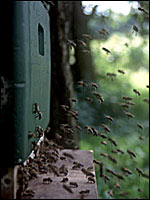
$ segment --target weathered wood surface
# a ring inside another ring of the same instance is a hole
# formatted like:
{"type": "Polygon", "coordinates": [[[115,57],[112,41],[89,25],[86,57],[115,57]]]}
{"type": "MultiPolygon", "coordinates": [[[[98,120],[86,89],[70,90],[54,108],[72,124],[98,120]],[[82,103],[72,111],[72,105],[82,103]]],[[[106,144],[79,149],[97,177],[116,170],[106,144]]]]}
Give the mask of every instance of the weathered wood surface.
{"type": "MultiPolygon", "coordinates": [[[[86,169],[91,166],[94,168],[90,171],[95,175],[95,171],[93,163],[93,151],[75,150],[70,150],[66,149],[68,150],[61,150],[59,154],[64,157],[63,153],[66,152],[72,155],[74,159],[69,158],[71,157],[64,156],[67,158],[64,160],[58,159],[58,161],[54,165],[60,168],[64,163],[68,170],[68,172],[67,176],[59,175],[61,176],[55,176],[54,173],[47,172],[46,174],[41,174],[37,173],[38,177],[30,180],[28,186],[27,190],[31,188],[34,192],[34,196],[30,198],[33,199],[79,199],[83,198],[79,192],[82,190],[86,190],[88,189],[90,191],[89,194],[85,194],[83,199],[98,199],[96,181],[96,177],[94,177],[95,181],[95,183],[90,183],[88,182],[88,178],[86,176],[81,170],[82,166],[80,169],[74,170],[72,168],[74,160],[75,161],[80,163],[83,164],[85,169],[86,169]],[[69,182],[75,182],[79,185],[78,186],[77,188],[71,188],[73,192],[74,193],[70,193],[63,188],[63,184],[70,186],[69,182]],[[52,181],[51,183],[43,183],[43,178],[46,178],[49,177],[53,180],[52,181]],[[65,183],[61,182],[61,181],[64,177],[68,177],[68,181],[65,183]]],[[[24,197],[21,199],[24,199],[28,198],[29,200],[29,197],[24,197]]]]}

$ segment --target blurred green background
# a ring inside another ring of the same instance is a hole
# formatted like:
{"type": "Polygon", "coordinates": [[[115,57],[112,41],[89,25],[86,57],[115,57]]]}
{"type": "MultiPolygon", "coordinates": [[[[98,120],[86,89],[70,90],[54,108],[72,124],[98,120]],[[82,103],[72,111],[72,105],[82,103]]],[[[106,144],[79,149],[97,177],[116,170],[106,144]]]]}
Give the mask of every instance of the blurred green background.
{"type": "MultiPolygon", "coordinates": [[[[149,173],[149,103],[142,100],[149,98],[149,89],[145,86],[149,84],[149,34],[148,15],[138,10],[138,7],[142,7],[146,10],[149,10],[149,1],[140,2],[130,1],[130,12],[126,15],[109,10],[101,11],[101,7],[95,7],[91,3],[90,7],[83,2],[84,7],[83,10],[84,14],[88,15],[87,27],[88,33],[92,38],[89,43],[89,49],[91,53],[92,61],[92,67],[95,74],[94,80],[89,78],[88,71],[85,71],[85,76],[82,80],[89,84],[86,88],[82,88],[75,81],[75,95],[79,102],[74,106],[79,112],[79,118],[78,123],[82,128],[80,135],[80,149],[94,151],[94,158],[104,163],[104,169],[108,168],[113,170],[122,174],[121,167],[129,168],[132,172],[132,175],[126,176],[124,175],[126,181],[121,181],[114,177],[113,177],[104,170],[104,173],[110,177],[110,181],[105,184],[103,180],[99,175],[99,168],[95,165],[98,193],[100,198],[111,199],[134,199],[136,198],[149,199],[149,180],[139,175],[135,169],[137,167],[143,169],[144,173],[149,173]],[[94,127],[100,132],[105,132],[101,126],[102,123],[106,124],[111,129],[111,133],[108,133],[109,136],[115,139],[118,145],[117,147],[113,147],[108,140],[88,134],[83,126],[88,125],[94,127]],[[129,119],[124,112],[125,110],[120,104],[126,100],[123,100],[123,96],[130,96],[135,104],[126,109],[136,117],[129,119]],[[100,104],[92,93],[93,89],[90,84],[90,82],[95,82],[98,86],[97,92],[101,94],[104,99],[104,102],[100,104]],[[109,159],[101,156],[100,153],[106,153],[116,158],[118,162],[117,164],[112,163],[109,159]],[[119,148],[125,152],[123,155],[112,153],[111,150],[119,148]],[[129,149],[136,153],[136,158],[131,159],[126,149],[129,149]],[[98,32],[104,27],[109,33],[109,35],[103,35],[98,32]],[[105,115],[110,115],[114,119],[111,124],[105,117],[105,115]],[[105,74],[109,73],[116,73],[116,75],[113,80],[105,74]],[[114,183],[120,182],[121,190],[114,188],[114,183]],[[138,28],[137,35],[133,30],[133,26],[135,23],[138,28]],[[137,126],[137,123],[143,124],[144,130],[140,130],[137,126]],[[133,89],[137,89],[141,94],[140,97],[133,92],[133,89]],[[103,46],[112,52],[109,54],[102,50],[103,46]],[[128,196],[118,196],[122,192],[128,192],[128,196]],[[105,146],[100,143],[104,139],[108,144],[105,146]],[[111,189],[114,195],[112,198],[108,193],[111,189]],[[118,73],[118,69],[124,70],[125,74],[118,73]],[[90,97],[93,102],[87,102],[86,97],[90,97]],[[140,140],[138,136],[144,136],[146,140],[140,140]],[[91,13],[93,8],[95,9],[94,13],[89,17],[91,13]],[[138,192],[139,187],[143,192],[138,192]]],[[[71,57],[74,53],[74,49],[71,50],[71,57]]],[[[71,62],[74,62],[73,57],[71,62]]]]}

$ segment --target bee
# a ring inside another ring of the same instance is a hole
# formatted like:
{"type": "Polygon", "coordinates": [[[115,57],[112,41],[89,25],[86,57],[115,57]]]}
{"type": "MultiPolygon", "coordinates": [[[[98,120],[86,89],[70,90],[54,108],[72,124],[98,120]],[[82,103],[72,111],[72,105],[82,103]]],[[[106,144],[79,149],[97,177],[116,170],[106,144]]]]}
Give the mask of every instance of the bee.
{"type": "Polygon", "coordinates": [[[55,134],[55,138],[57,141],[61,141],[62,140],[62,136],[60,134],[56,133],[55,134]]]}
{"type": "Polygon", "coordinates": [[[64,178],[60,181],[65,183],[70,180],[66,177],[64,178]]]}
{"type": "Polygon", "coordinates": [[[135,105],[135,103],[131,101],[130,101],[125,102],[129,105],[135,105]]]}
{"type": "Polygon", "coordinates": [[[121,149],[117,149],[118,152],[122,154],[124,154],[124,153],[121,149]]]}
{"type": "Polygon", "coordinates": [[[108,180],[109,182],[110,178],[110,177],[106,175],[103,175],[102,179],[103,178],[105,183],[107,183],[108,180]]]}
{"type": "Polygon", "coordinates": [[[59,171],[57,167],[50,164],[48,165],[54,174],[54,175],[59,176],[59,171]]]}
{"type": "Polygon", "coordinates": [[[90,35],[86,34],[82,34],[83,37],[89,40],[92,40],[92,37],[90,35]]]}
{"type": "Polygon", "coordinates": [[[86,125],[86,126],[83,127],[86,128],[87,132],[88,133],[92,133],[93,135],[93,131],[91,127],[86,125]]]}
{"type": "Polygon", "coordinates": [[[99,33],[105,36],[109,35],[109,33],[106,29],[102,28],[103,29],[99,30],[99,33]]]}
{"type": "Polygon", "coordinates": [[[71,187],[76,188],[78,187],[78,184],[75,182],[71,182],[69,183],[71,187]]]}
{"type": "Polygon", "coordinates": [[[47,127],[44,132],[44,135],[48,134],[50,132],[51,128],[49,127],[47,127]]]}
{"type": "Polygon", "coordinates": [[[40,112],[40,108],[38,104],[39,103],[34,103],[33,106],[34,104],[34,108],[33,113],[37,113],[40,112]]]}
{"type": "Polygon", "coordinates": [[[96,128],[92,127],[91,127],[93,131],[94,136],[98,136],[98,132],[96,128]]]}
{"type": "Polygon", "coordinates": [[[109,71],[106,75],[110,77],[112,81],[115,79],[112,79],[118,75],[114,73],[109,73],[109,71]]]}
{"type": "Polygon", "coordinates": [[[99,166],[100,168],[100,177],[103,177],[104,175],[104,164],[101,162],[99,166]]]}
{"type": "Polygon", "coordinates": [[[134,24],[133,27],[133,32],[132,33],[136,32],[135,33],[136,36],[139,31],[138,27],[134,24]]]}
{"type": "Polygon", "coordinates": [[[84,167],[84,165],[78,162],[74,161],[73,164],[79,167],[84,167]]]}
{"type": "Polygon", "coordinates": [[[87,45],[84,41],[80,40],[78,40],[78,41],[82,46],[86,48],[87,46],[87,45]]]}
{"type": "Polygon", "coordinates": [[[111,116],[107,115],[104,117],[111,122],[113,121],[113,118],[111,116]]]}
{"type": "Polygon", "coordinates": [[[81,194],[89,194],[90,192],[90,190],[86,189],[88,190],[82,190],[78,193],[81,194]]]}
{"type": "Polygon", "coordinates": [[[99,87],[98,86],[96,83],[92,82],[91,81],[91,85],[95,90],[99,87]]]}
{"type": "Polygon", "coordinates": [[[39,136],[39,138],[43,136],[44,134],[43,128],[40,127],[42,126],[37,125],[35,129],[39,134],[38,138],[39,136]]]}
{"type": "Polygon", "coordinates": [[[124,101],[125,100],[130,100],[128,101],[132,100],[132,98],[127,96],[123,96],[124,101]]]}
{"type": "Polygon", "coordinates": [[[149,85],[146,85],[146,88],[149,88],[149,85]]]}
{"type": "Polygon", "coordinates": [[[72,159],[74,159],[74,157],[70,154],[66,152],[64,152],[63,155],[72,159]]]}
{"type": "Polygon", "coordinates": [[[106,145],[107,145],[107,142],[105,141],[101,141],[101,144],[106,145]]]}
{"type": "Polygon", "coordinates": [[[69,44],[70,49],[74,48],[72,47],[76,48],[76,43],[73,41],[68,39],[67,42],[68,46],[69,44]]]}
{"type": "Polygon", "coordinates": [[[117,150],[112,150],[111,152],[115,154],[119,153],[118,152],[117,150]]]}
{"type": "Polygon", "coordinates": [[[60,105],[61,108],[66,112],[70,109],[69,106],[65,105],[60,105]]]}
{"type": "Polygon", "coordinates": [[[28,139],[29,138],[36,138],[36,134],[33,132],[29,131],[28,139]]]}
{"type": "Polygon", "coordinates": [[[127,151],[130,156],[130,158],[136,157],[136,155],[133,151],[129,150],[127,150],[127,151]]]}
{"type": "Polygon", "coordinates": [[[143,101],[149,104],[149,100],[150,99],[147,98],[143,99],[143,101]]]}
{"type": "Polygon", "coordinates": [[[89,171],[84,168],[81,169],[81,170],[86,176],[87,178],[89,176],[94,177],[94,174],[93,173],[89,171]]]}
{"type": "Polygon", "coordinates": [[[111,53],[111,51],[104,47],[101,49],[104,50],[106,53],[107,54],[111,53]]]}
{"type": "Polygon", "coordinates": [[[27,196],[33,197],[35,193],[33,190],[28,190],[30,189],[26,190],[23,194],[24,197],[27,196]]]}
{"type": "Polygon", "coordinates": [[[137,123],[138,128],[142,129],[143,131],[144,127],[139,123],[137,123]]]}
{"type": "Polygon", "coordinates": [[[121,189],[121,187],[119,183],[115,183],[114,186],[116,188],[121,189]]]}
{"type": "Polygon", "coordinates": [[[143,12],[148,15],[148,11],[147,11],[143,8],[142,7],[138,7],[138,11],[139,10],[143,12]]]}
{"type": "Polygon", "coordinates": [[[117,160],[111,156],[109,155],[108,154],[109,161],[110,159],[113,163],[117,164],[117,160]]]}
{"type": "Polygon", "coordinates": [[[129,47],[129,44],[127,43],[123,44],[127,47],[129,47]]]}
{"type": "Polygon", "coordinates": [[[108,157],[108,154],[104,153],[99,154],[104,157],[108,157]]]}
{"type": "Polygon", "coordinates": [[[71,98],[70,100],[75,103],[78,101],[74,98],[71,98]]]}
{"type": "Polygon", "coordinates": [[[142,172],[142,176],[149,179],[149,174],[143,173],[142,172]]]}
{"type": "Polygon", "coordinates": [[[39,120],[41,120],[43,115],[41,111],[39,113],[38,111],[38,116],[39,120]]]}
{"type": "Polygon", "coordinates": [[[128,117],[128,120],[130,118],[134,118],[135,117],[132,113],[124,111],[125,113],[128,117]]]}
{"type": "Polygon", "coordinates": [[[132,174],[132,171],[126,168],[121,168],[122,171],[128,174],[132,174]]]}
{"type": "Polygon", "coordinates": [[[133,89],[133,93],[134,91],[139,97],[141,95],[139,91],[135,89],[133,89]]]}
{"type": "Polygon", "coordinates": [[[90,166],[88,167],[87,168],[88,171],[93,171],[93,166],[90,166]]]}
{"type": "Polygon", "coordinates": [[[108,137],[106,135],[99,133],[98,136],[99,136],[106,139],[108,137]]]}
{"type": "Polygon", "coordinates": [[[118,72],[122,74],[124,74],[126,73],[122,70],[118,69],[118,72]]]}
{"type": "Polygon", "coordinates": [[[93,162],[94,163],[98,165],[102,164],[101,163],[100,161],[94,159],[93,162]]]}
{"type": "Polygon", "coordinates": [[[140,141],[141,140],[145,140],[145,137],[143,136],[139,136],[140,141]]]}
{"type": "Polygon", "coordinates": [[[112,197],[114,196],[113,191],[111,190],[107,192],[109,193],[108,194],[112,197]]]}
{"type": "Polygon", "coordinates": [[[72,189],[67,185],[65,184],[63,184],[63,188],[70,193],[73,193],[72,189]]]}
{"type": "Polygon", "coordinates": [[[92,102],[92,99],[89,97],[84,98],[89,102],[92,102]]]}
{"type": "Polygon", "coordinates": [[[144,174],[143,170],[140,168],[136,168],[136,170],[139,174],[139,176],[144,174]]]}
{"type": "Polygon", "coordinates": [[[119,179],[121,180],[125,180],[123,176],[121,174],[117,173],[113,174],[119,179]]]}
{"type": "Polygon", "coordinates": [[[77,125],[74,127],[80,131],[83,129],[78,125],[77,125]]]}
{"type": "Polygon", "coordinates": [[[88,183],[93,183],[94,184],[95,183],[95,179],[91,177],[88,177],[88,183]]]}
{"type": "Polygon", "coordinates": [[[104,124],[101,124],[101,125],[104,129],[105,130],[107,131],[105,132],[111,132],[110,128],[104,124]]]}
{"type": "Polygon", "coordinates": [[[115,174],[117,173],[109,169],[106,169],[107,172],[113,175],[117,175],[115,174]]]}
{"type": "Polygon", "coordinates": [[[89,53],[91,53],[90,50],[85,49],[83,50],[82,51],[82,52],[87,53],[91,54],[89,53]]]}
{"type": "Polygon", "coordinates": [[[49,176],[48,178],[43,178],[43,183],[48,183],[48,184],[52,182],[52,180],[49,176]]]}
{"type": "Polygon", "coordinates": [[[121,107],[127,108],[131,107],[126,103],[121,103],[121,105],[120,103],[121,107]]]}
{"type": "Polygon", "coordinates": [[[77,82],[79,86],[87,87],[87,84],[83,81],[82,80],[77,82]]]}
{"type": "Polygon", "coordinates": [[[111,138],[108,138],[108,142],[109,140],[110,142],[111,143],[115,146],[117,146],[117,144],[115,140],[111,138]]]}

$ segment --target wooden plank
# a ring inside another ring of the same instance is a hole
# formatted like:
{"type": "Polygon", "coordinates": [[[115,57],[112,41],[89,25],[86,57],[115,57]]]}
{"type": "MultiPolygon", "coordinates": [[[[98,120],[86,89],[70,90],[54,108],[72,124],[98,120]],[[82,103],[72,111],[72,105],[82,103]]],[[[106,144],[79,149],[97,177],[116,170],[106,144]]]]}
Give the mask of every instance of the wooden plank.
{"type": "MultiPolygon", "coordinates": [[[[85,174],[81,171],[82,168],[75,170],[71,168],[74,166],[73,161],[78,162],[85,166],[83,167],[86,169],[91,166],[94,168],[89,172],[92,172],[95,177],[95,173],[93,161],[93,152],[92,150],[88,151],[80,150],[72,150],[64,149],[59,152],[59,158],[62,156],[66,158],[65,160],[58,159],[55,165],[59,168],[64,164],[68,171],[67,175],[62,175],[58,176],[54,175],[54,173],[48,171],[47,173],[43,174],[37,173],[38,177],[29,181],[27,190],[31,190],[30,189],[34,191],[34,196],[30,198],[33,199],[79,199],[83,198],[88,199],[98,199],[96,180],[94,176],[95,183],[89,183],[87,178],[85,174]],[[78,185],[78,187],[74,188],[71,187],[73,193],[69,193],[68,191],[63,188],[63,184],[68,185],[70,188],[70,182],[76,182],[78,185]],[[43,178],[48,178],[49,176],[52,180],[53,181],[50,183],[43,183],[43,178]],[[84,195],[84,198],[79,192],[82,190],[89,190],[89,193],[84,195]],[[65,177],[69,178],[67,179],[69,180],[65,183],[61,182],[61,180],[65,177]],[[73,156],[73,159],[65,155],[64,154],[64,153],[68,153],[68,154],[73,156]]],[[[25,199],[29,199],[29,195],[27,198],[27,196],[21,198],[25,199]]]]}

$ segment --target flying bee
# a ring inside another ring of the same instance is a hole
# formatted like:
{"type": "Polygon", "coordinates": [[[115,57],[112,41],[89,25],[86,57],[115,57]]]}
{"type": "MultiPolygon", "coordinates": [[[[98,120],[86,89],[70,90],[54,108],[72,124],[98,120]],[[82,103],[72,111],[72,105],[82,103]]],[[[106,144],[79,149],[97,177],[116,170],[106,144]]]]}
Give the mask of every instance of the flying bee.
{"type": "Polygon", "coordinates": [[[125,108],[129,108],[130,106],[126,103],[120,103],[121,107],[125,108]]]}
{"type": "Polygon", "coordinates": [[[108,154],[109,161],[110,159],[113,163],[117,164],[117,160],[111,156],[109,155],[108,154]]]}
{"type": "Polygon", "coordinates": [[[68,39],[67,42],[68,46],[69,44],[70,49],[72,49],[72,47],[76,48],[76,43],[73,41],[68,39]]]}
{"type": "Polygon", "coordinates": [[[106,139],[108,137],[106,135],[99,133],[98,136],[99,136],[106,139]]]}
{"type": "Polygon", "coordinates": [[[67,185],[65,184],[63,184],[63,188],[70,193],[73,193],[72,189],[67,185]]]}
{"type": "Polygon", "coordinates": [[[111,132],[110,128],[104,124],[101,124],[101,125],[104,129],[105,130],[107,131],[105,132],[111,132]]]}
{"type": "Polygon", "coordinates": [[[122,154],[124,154],[124,153],[121,149],[117,149],[118,152],[122,154]]]}
{"type": "Polygon", "coordinates": [[[73,164],[79,167],[84,167],[84,165],[78,162],[74,161],[73,164]]]}
{"type": "Polygon", "coordinates": [[[43,115],[41,111],[39,113],[38,111],[38,116],[39,120],[41,120],[43,115]]]}
{"type": "Polygon", "coordinates": [[[124,101],[125,100],[130,100],[128,101],[132,100],[132,98],[127,96],[123,96],[124,101]]]}
{"type": "Polygon", "coordinates": [[[70,100],[75,103],[77,102],[77,99],[73,98],[70,99],[70,100]]]}
{"type": "Polygon", "coordinates": [[[133,93],[134,91],[139,97],[141,95],[139,91],[135,89],[133,89],[133,93]]]}
{"type": "Polygon", "coordinates": [[[101,144],[106,145],[107,145],[107,142],[105,141],[101,141],[101,144]]]}
{"type": "Polygon", "coordinates": [[[129,150],[127,150],[127,151],[130,156],[130,158],[136,157],[136,155],[133,151],[129,150]]]}
{"type": "Polygon", "coordinates": [[[143,136],[139,136],[140,141],[141,140],[145,140],[145,137],[143,136]]]}
{"type": "Polygon", "coordinates": [[[142,191],[139,187],[137,190],[139,192],[143,192],[143,189],[142,191]]]}
{"type": "Polygon", "coordinates": [[[119,151],[115,150],[110,151],[115,154],[118,154],[118,152],[119,151]]]}
{"type": "Polygon", "coordinates": [[[29,131],[28,139],[29,138],[36,138],[36,134],[33,132],[29,131]]]}
{"type": "Polygon", "coordinates": [[[104,50],[106,53],[107,54],[111,53],[111,51],[104,47],[101,49],[104,50]]]}
{"type": "Polygon", "coordinates": [[[143,175],[144,172],[143,171],[141,168],[136,168],[136,170],[139,174],[140,175],[138,176],[143,175]]]}
{"type": "Polygon", "coordinates": [[[87,132],[88,133],[92,133],[93,135],[93,131],[91,127],[86,125],[86,126],[83,127],[86,128],[87,132]]]}
{"type": "Polygon", "coordinates": [[[115,173],[115,175],[118,179],[123,180],[125,180],[123,176],[121,174],[117,173],[115,173]]]}
{"type": "Polygon", "coordinates": [[[94,184],[95,183],[95,179],[91,177],[88,177],[88,183],[93,183],[94,184]]]}
{"type": "Polygon", "coordinates": [[[129,192],[122,192],[116,195],[120,196],[125,196],[129,195],[129,192]]]}
{"type": "Polygon", "coordinates": [[[82,34],[83,37],[89,40],[92,40],[92,37],[90,35],[86,34],[82,34]]]}
{"type": "Polygon", "coordinates": [[[145,173],[142,173],[142,176],[148,179],[149,179],[149,174],[145,173]]]}
{"type": "Polygon", "coordinates": [[[76,188],[78,187],[78,184],[75,182],[71,182],[69,183],[71,187],[76,188]]]}
{"type": "Polygon", "coordinates": [[[118,75],[114,73],[109,73],[109,71],[106,75],[110,77],[112,81],[115,79],[112,79],[118,75]]]}
{"type": "Polygon", "coordinates": [[[113,175],[117,175],[115,174],[117,173],[109,169],[106,169],[107,172],[113,175]]]}
{"type": "Polygon", "coordinates": [[[126,168],[121,168],[122,171],[128,174],[132,174],[132,171],[126,168]]]}
{"type": "Polygon", "coordinates": [[[106,175],[103,175],[102,179],[103,178],[105,183],[107,183],[108,180],[109,182],[110,178],[110,177],[106,175]]]}
{"type": "Polygon", "coordinates": [[[111,116],[107,115],[104,117],[111,122],[113,121],[113,118],[111,116]]]}
{"type": "Polygon", "coordinates": [[[115,183],[114,186],[116,188],[121,189],[121,187],[119,183],[115,183]]]}
{"type": "Polygon", "coordinates": [[[111,190],[107,192],[109,193],[108,194],[112,197],[114,196],[113,191],[111,190]]]}
{"type": "Polygon", "coordinates": [[[148,15],[148,11],[147,11],[143,8],[142,7],[138,7],[138,11],[139,10],[143,12],[148,15]]]}
{"type": "Polygon", "coordinates": [[[125,113],[128,117],[128,120],[130,118],[134,118],[134,115],[132,113],[124,111],[125,113]]]}
{"type": "Polygon", "coordinates": [[[133,32],[132,33],[136,32],[135,33],[136,36],[139,31],[138,27],[134,24],[133,27],[133,32]]]}
{"type": "Polygon", "coordinates": [[[84,98],[89,102],[92,102],[92,99],[89,97],[84,98]]]}
{"type": "Polygon", "coordinates": [[[92,127],[91,127],[93,131],[94,136],[98,136],[98,132],[96,128],[92,127]]]}
{"type": "Polygon", "coordinates": [[[80,131],[83,129],[78,125],[74,125],[76,126],[74,127],[80,131]]]}
{"type": "Polygon", "coordinates": [[[125,102],[129,105],[135,105],[135,103],[131,101],[130,101],[125,102]]]}
{"type": "Polygon", "coordinates": [[[144,127],[139,123],[137,123],[138,128],[142,129],[143,131],[144,127]]]}
{"type": "Polygon", "coordinates": [[[102,164],[101,163],[100,161],[94,159],[93,162],[94,163],[98,165],[102,164]]]}
{"type": "Polygon", "coordinates": [[[98,86],[96,83],[92,82],[91,81],[91,85],[95,90],[99,87],[98,86]]]}
{"type": "Polygon", "coordinates": [[[91,53],[90,50],[85,49],[83,50],[82,51],[82,52],[87,53],[91,54],[89,53],[91,53]]]}
{"type": "Polygon", "coordinates": [[[143,99],[143,101],[149,104],[149,100],[150,99],[147,98],[143,99]]]}
{"type": "Polygon", "coordinates": [[[122,74],[124,74],[126,73],[122,70],[118,69],[118,72],[122,74]]]}
{"type": "Polygon", "coordinates": [[[43,178],[43,183],[48,183],[48,184],[52,182],[52,180],[49,176],[48,178],[43,178]]]}
{"type": "Polygon", "coordinates": [[[108,154],[104,153],[99,154],[104,157],[108,157],[108,154]]]}
{"type": "Polygon", "coordinates": [[[79,81],[77,82],[79,86],[87,87],[87,84],[83,81],[79,81]]]}
{"type": "Polygon", "coordinates": [[[82,46],[86,48],[87,46],[87,45],[84,41],[80,40],[78,40],[78,41],[82,46]]]}
{"type": "Polygon", "coordinates": [[[117,144],[115,140],[111,138],[108,138],[108,139],[110,142],[111,143],[115,146],[117,146],[117,144]]]}

